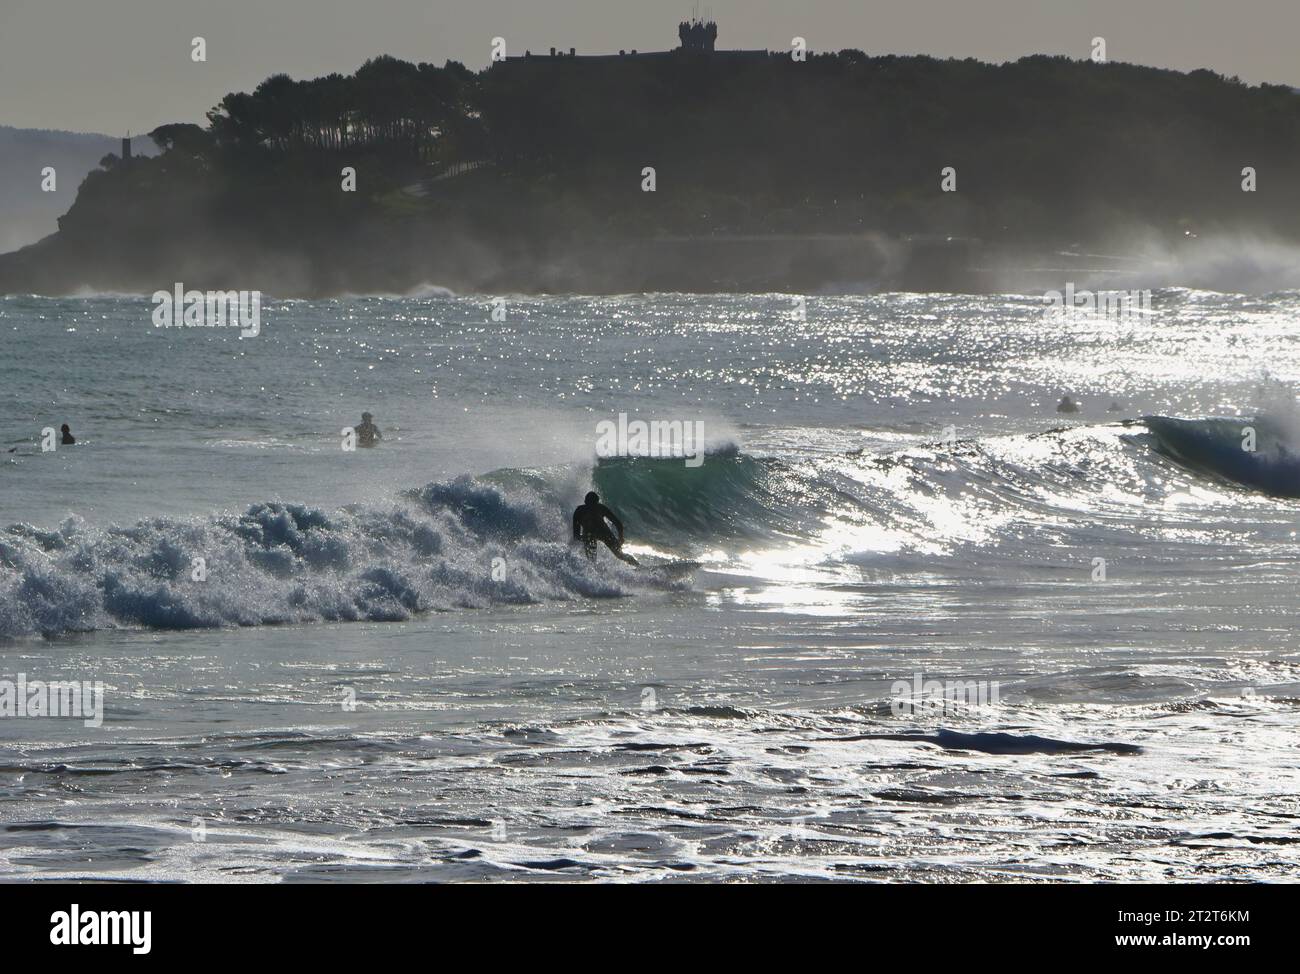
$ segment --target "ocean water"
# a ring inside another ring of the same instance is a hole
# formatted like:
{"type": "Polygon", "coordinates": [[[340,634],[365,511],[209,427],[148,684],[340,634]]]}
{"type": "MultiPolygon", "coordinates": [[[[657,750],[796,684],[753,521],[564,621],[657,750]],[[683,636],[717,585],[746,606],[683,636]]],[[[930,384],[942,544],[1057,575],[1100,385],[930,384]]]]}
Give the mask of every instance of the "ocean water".
{"type": "Polygon", "coordinates": [[[869,880],[924,881],[1295,880],[1300,874],[1299,500],[1291,385],[1300,379],[1300,292],[1247,296],[1166,289],[1140,319],[1050,318],[1033,295],[810,297],[801,321],[788,295],[510,298],[498,323],[487,298],[446,295],[264,303],[258,338],[221,328],[154,328],[145,296],[0,299],[0,479],[0,679],[102,681],[103,722],[0,715],[0,879],[267,881],[642,881],[869,880]],[[629,549],[645,562],[692,559],[702,566],[682,579],[601,556],[593,566],[567,543],[571,508],[593,487],[627,524],[629,549]],[[700,466],[679,457],[596,458],[598,423],[627,418],[703,424],[708,449],[700,466]],[[979,687],[976,698],[917,708],[899,690],[932,680],[979,687]],[[375,450],[344,451],[342,431],[371,410],[385,437],[375,450]],[[1268,493],[1233,482],[1246,427],[1260,432],[1251,467],[1268,493]],[[41,430],[68,422],[79,443],[42,453],[41,430]],[[1068,392],[1083,408],[1065,416],[1053,407],[1068,392]]]}

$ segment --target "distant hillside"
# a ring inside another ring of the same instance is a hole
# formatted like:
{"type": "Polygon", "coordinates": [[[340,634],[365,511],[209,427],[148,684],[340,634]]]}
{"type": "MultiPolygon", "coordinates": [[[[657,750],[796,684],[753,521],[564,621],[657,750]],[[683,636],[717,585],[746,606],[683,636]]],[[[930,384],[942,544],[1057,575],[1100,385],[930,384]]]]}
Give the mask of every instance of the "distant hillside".
{"type": "MultiPolygon", "coordinates": [[[[121,152],[120,138],[103,135],[0,126],[0,254],[34,242],[56,231],[58,218],[72,206],[78,187],[89,172],[98,167],[104,155],[121,152]],[[41,171],[48,166],[54,167],[57,173],[56,192],[41,191],[41,171]]],[[[146,136],[132,139],[133,153],[156,154],[156,147],[146,136]]]]}
{"type": "Polygon", "coordinates": [[[1008,64],[839,52],[798,61],[760,51],[725,57],[681,50],[652,57],[536,57],[497,64],[481,72],[376,57],[351,74],[300,81],[276,74],[249,93],[230,93],[208,114],[208,126],[168,125],[151,133],[163,154],[124,166],[112,155],[88,175],[52,242],[0,259],[0,291],[102,289],[154,291],[173,282],[297,295],[404,291],[427,281],[466,291],[812,290],[837,288],[1002,289],[1009,279],[999,269],[1042,270],[1055,288],[1090,271],[1130,274],[1138,286],[1178,283],[1216,287],[1247,274],[1253,287],[1300,286],[1300,101],[1288,86],[1249,85],[1201,69],[1190,73],[1034,55],[1008,64]],[[1219,276],[1155,281],[1137,255],[1170,254],[1176,266],[1190,245],[1219,276]],[[1241,241],[1262,241],[1280,273],[1243,266],[1241,241]],[[1245,167],[1257,171],[1258,192],[1241,191],[1245,167]],[[955,193],[940,189],[945,168],[955,170],[955,193]],[[645,168],[655,169],[655,192],[642,192],[645,168]],[[343,169],[355,170],[355,192],[343,192],[343,169]]]}

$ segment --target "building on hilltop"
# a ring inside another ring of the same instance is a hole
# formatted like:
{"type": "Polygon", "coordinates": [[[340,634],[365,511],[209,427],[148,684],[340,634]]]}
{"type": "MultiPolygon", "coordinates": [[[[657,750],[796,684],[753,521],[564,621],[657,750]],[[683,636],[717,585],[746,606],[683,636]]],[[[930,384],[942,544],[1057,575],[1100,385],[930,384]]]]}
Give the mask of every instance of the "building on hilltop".
{"type": "Polygon", "coordinates": [[[716,22],[710,21],[706,23],[698,19],[679,24],[680,49],[710,53],[714,53],[715,46],[718,30],[716,22]]]}
{"type": "Polygon", "coordinates": [[[726,50],[720,51],[715,48],[718,31],[717,23],[697,18],[678,24],[679,47],[666,51],[644,52],[620,50],[617,54],[579,55],[572,46],[567,52],[551,47],[548,54],[535,54],[528,50],[522,55],[507,56],[504,63],[519,64],[525,62],[541,64],[560,63],[575,61],[584,62],[613,61],[623,59],[657,59],[686,56],[698,56],[733,59],[742,58],[767,58],[771,54],[766,50],[726,50]]]}

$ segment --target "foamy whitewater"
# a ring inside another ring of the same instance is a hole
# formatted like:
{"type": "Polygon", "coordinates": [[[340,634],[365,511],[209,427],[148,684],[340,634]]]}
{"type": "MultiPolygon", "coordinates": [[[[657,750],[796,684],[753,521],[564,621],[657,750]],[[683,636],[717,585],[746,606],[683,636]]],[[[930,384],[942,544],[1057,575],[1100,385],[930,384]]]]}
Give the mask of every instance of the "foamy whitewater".
{"type": "Polygon", "coordinates": [[[1139,320],[1048,319],[1041,296],[810,297],[801,322],[788,295],[508,299],[505,323],[491,321],[492,301],[428,289],[416,297],[262,302],[260,331],[152,327],[149,297],[0,298],[0,490],[0,879],[275,881],[571,880],[1287,881],[1299,877],[1300,433],[1291,389],[1300,378],[1300,293],[1243,296],[1168,289],[1139,320]],[[570,512],[592,488],[622,517],[638,559],[701,561],[693,576],[586,559],[568,543],[570,512]],[[704,424],[706,458],[596,458],[598,425],[619,418],[704,424]],[[102,681],[103,722],[6,713],[3,682],[102,681]],[[927,681],[996,687],[996,695],[935,710],[900,705],[900,688],[927,681]],[[365,409],[385,436],[375,450],[341,449],[365,409]],[[41,452],[42,430],[68,422],[78,444],[41,452]],[[1083,405],[1075,415],[1054,410],[1067,392],[1083,405]]]}

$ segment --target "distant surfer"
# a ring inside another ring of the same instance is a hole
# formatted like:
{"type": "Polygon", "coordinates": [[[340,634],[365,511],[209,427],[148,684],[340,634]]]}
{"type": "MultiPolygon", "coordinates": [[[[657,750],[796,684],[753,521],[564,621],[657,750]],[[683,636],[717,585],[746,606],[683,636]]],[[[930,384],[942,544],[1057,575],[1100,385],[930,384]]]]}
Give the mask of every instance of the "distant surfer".
{"type": "Polygon", "coordinates": [[[1055,408],[1058,413],[1077,413],[1079,410],[1079,405],[1067,394],[1065,394],[1055,408]]]}
{"type": "Polygon", "coordinates": [[[598,544],[602,541],[616,557],[632,565],[638,565],[636,559],[621,550],[624,542],[624,526],[617,516],[607,507],[600,502],[599,496],[595,491],[586,493],[584,504],[575,509],[572,522],[574,542],[581,541],[588,559],[594,562],[597,556],[598,544]],[[617,531],[617,539],[607,525],[607,521],[612,523],[617,531]]]}
{"type": "Polygon", "coordinates": [[[379,428],[373,421],[373,415],[369,412],[363,412],[362,421],[355,429],[357,446],[365,448],[374,447],[378,441],[382,441],[383,437],[379,428]]]}
{"type": "Polygon", "coordinates": [[[61,424],[61,445],[73,445],[77,442],[71,432],[70,427],[67,423],[61,424]]]}

